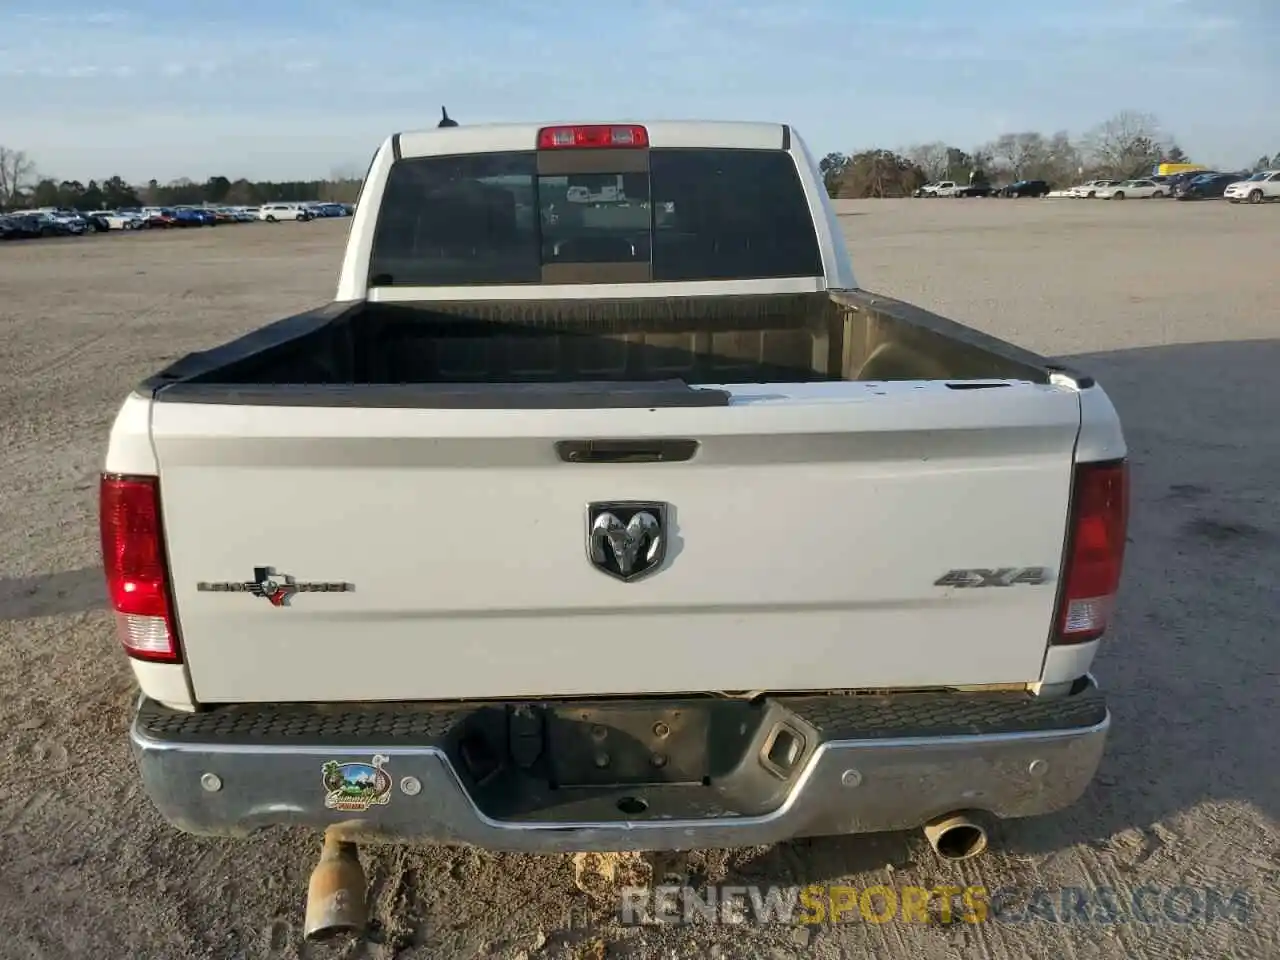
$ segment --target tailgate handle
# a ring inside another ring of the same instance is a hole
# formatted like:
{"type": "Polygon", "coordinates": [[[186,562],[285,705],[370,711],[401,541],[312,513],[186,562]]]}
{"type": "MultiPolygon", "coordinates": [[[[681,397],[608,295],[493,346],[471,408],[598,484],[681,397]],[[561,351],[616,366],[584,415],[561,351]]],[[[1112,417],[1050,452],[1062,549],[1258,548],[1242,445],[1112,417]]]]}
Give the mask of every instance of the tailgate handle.
{"type": "Polygon", "coordinates": [[[683,462],[691,459],[699,446],[699,441],[688,439],[590,439],[558,441],[555,445],[559,458],[566,463],[632,463],[655,462],[683,462]]]}

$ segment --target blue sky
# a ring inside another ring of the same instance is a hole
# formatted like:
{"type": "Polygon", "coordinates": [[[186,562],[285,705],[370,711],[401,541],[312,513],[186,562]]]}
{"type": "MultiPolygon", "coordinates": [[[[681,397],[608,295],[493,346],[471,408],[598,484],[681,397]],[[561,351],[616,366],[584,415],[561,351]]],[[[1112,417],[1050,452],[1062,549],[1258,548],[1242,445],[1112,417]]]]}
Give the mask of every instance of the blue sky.
{"type": "Polygon", "coordinates": [[[481,4],[424,0],[99,0],[0,0],[0,144],[29,152],[43,174],[82,179],[120,174],[133,181],[193,177],[310,178],[344,168],[362,172],[376,145],[391,131],[435,125],[442,102],[461,123],[576,118],[692,118],[789,120],[818,153],[943,139],[968,149],[1007,131],[1083,131],[1124,108],[1154,113],[1194,159],[1233,167],[1280,149],[1280,0],[1081,0],[1074,4],[1008,0],[748,0],[728,5],[702,0],[494,0],[481,4]]]}

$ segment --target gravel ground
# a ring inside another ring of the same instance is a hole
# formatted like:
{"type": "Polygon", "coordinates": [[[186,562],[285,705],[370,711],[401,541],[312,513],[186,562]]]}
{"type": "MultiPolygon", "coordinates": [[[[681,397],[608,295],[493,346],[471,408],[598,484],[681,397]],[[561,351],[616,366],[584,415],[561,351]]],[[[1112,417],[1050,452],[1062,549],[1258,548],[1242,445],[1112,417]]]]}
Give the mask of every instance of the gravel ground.
{"type": "Polygon", "coordinates": [[[140,791],[124,740],[133,687],[104,613],[96,536],[96,480],[111,419],[130,386],[166,362],[329,298],[345,234],[343,223],[229,226],[185,232],[0,245],[0,437],[4,453],[0,513],[0,738],[9,764],[0,793],[0,958],[461,957],[915,957],[1062,958],[1280,955],[1279,873],[1280,740],[1274,735],[1280,658],[1271,646],[1280,614],[1280,429],[1280,277],[1276,257],[1280,210],[1209,203],[937,200],[842,203],[843,222],[863,285],[923,305],[1096,374],[1123,416],[1135,468],[1134,508],[1122,610],[1095,668],[1113,699],[1114,731],[1099,779],[1077,806],[1058,816],[1001,825],[988,856],[962,865],[940,864],[916,834],[820,841],[702,854],[676,866],[698,882],[974,885],[1048,889],[1057,907],[1060,887],[1116,887],[1120,898],[1150,887],[1151,922],[1020,922],[622,928],[575,890],[568,858],[494,855],[451,849],[369,851],[376,929],[361,943],[309,947],[299,942],[302,901],[317,845],[314,837],[281,831],[252,842],[213,842],[179,835],[161,822],[140,791]],[[1163,912],[1164,893],[1178,887],[1249,892],[1246,919],[1195,920],[1192,893],[1183,890],[1163,912]]]}

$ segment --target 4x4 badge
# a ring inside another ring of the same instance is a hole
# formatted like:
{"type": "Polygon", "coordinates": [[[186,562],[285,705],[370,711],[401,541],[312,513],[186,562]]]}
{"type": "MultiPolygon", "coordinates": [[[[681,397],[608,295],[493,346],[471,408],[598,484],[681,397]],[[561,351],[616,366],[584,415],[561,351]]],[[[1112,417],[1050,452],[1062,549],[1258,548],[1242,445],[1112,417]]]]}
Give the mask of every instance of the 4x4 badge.
{"type": "Polygon", "coordinates": [[[201,592],[230,592],[245,593],[264,598],[276,607],[287,606],[292,596],[300,593],[353,592],[353,584],[342,582],[299,582],[289,575],[281,574],[271,567],[254,567],[254,580],[241,582],[199,582],[196,589],[201,592]]]}
{"type": "Polygon", "coordinates": [[[994,568],[966,568],[950,570],[934,582],[935,586],[962,588],[968,589],[994,587],[1007,587],[1019,585],[1041,585],[1051,582],[1054,574],[1046,567],[994,568]]]}

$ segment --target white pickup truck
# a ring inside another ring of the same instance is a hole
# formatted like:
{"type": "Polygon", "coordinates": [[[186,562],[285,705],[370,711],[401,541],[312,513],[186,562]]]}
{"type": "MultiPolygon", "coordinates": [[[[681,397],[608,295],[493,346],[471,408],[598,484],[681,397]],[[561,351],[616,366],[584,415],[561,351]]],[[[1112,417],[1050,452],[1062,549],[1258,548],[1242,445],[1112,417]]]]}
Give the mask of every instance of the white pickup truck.
{"type": "Polygon", "coordinates": [[[307,929],[316,935],[361,923],[357,842],[441,843],[535,852],[681,849],[763,844],[796,837],[921,828],[944,858],[980,852],[988,819],[1044,814],[1074,802],[1090,782],[1103,751],[1110,714],[1089,670],[1119,587],[1127,524],[1126,446],[1113,404],[1091,377],[918,308],[859,288],[816,164],[796,132],[783,124],[658,122],[642,125],[468,126],[392,135],[375,154],[351,228],[334,302],[173,363],[130,394],[112,427],[101,488],[101,526],[109,598],[141,692],[130,736],[146,790],[165,819],[186,832],[232,836],[279,824],[327,831],[307,929]]]}

